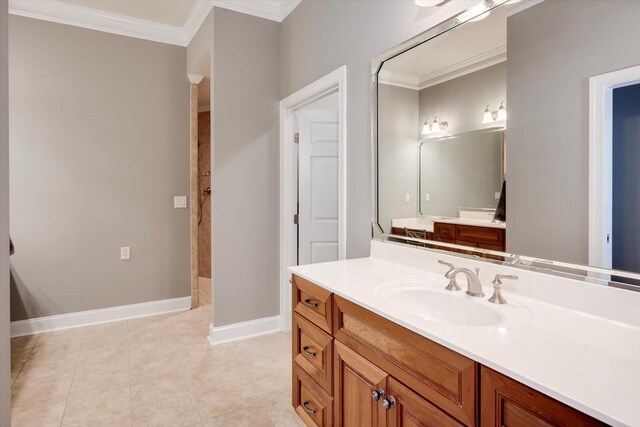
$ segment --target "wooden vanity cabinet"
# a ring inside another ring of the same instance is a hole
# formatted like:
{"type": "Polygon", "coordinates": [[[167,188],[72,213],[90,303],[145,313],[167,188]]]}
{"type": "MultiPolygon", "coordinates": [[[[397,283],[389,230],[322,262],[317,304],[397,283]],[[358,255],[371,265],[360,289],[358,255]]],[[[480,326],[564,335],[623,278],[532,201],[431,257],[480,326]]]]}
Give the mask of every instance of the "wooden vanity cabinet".
{"type": "Polygon", "coordinates": [[[570,426],[600,426],[604,424],[574,409],[405,328],[302,278],[293,275],[293,408],[308,427],[418,427],[485,426],[489,427],[570,426]]]}
{"type": "Polygon", "coordinates": [[[523,427],[536,426],[540,427],[565,426],[605,426],[605,424],[556,400],[488,368],[481,366],[481,426],[488,426],[523,427]]]}
{"type": "Polygon", "coordinates": [[[497,251],[504,252],[506,247],[506,230],[501,228],[486,227],[480,226],[444,223],[434,222],[434,240],[449,243],[472,247],[477,247],[497,251]]]}

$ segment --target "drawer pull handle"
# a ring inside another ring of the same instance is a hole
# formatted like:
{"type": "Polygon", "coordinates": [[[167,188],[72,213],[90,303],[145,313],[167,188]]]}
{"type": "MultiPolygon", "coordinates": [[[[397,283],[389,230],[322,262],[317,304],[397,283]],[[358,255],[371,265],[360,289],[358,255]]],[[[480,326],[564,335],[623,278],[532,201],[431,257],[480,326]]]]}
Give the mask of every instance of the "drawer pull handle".
{"type": "Polygon", "coordinates": [[[302,348],[304,354],[310,357],[316,357],[317,354],[315,352],[309,351],[309,347],[307,346],[306,346],[302,348]]]}
{"type": "Polygon", "coordinates": [[[309,307],[313,308],[317,308],[318,307],[318,303],[312,302],[311,299],[308,298],[304,300],[304,304],[308,306],[309,307]]]}
{"type": "Polygon", "coordinates": [[[317,413],[317,410],[313,409],[309,407],[309,401],[304,401],[302,407],[303,405],[303,408],[307,413],[312,414],[312,415],[317,413]]]}
{"type": "Polygon", "coordinates": [[[388,410],[396,406],[396,401],[394,397],[393,396],[389,396],[389,397],[384,399],[383,402],[383,408],[386,410],[388,410]]]}

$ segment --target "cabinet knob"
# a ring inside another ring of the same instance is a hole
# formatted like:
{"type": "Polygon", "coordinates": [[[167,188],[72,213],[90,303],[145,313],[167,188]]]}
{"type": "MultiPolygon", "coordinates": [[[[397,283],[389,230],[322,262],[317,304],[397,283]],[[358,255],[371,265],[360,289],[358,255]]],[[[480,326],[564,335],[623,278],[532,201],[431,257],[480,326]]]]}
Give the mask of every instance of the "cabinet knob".
{"type": "Polygon", "coordinates": [[[384,399],[383,402],[383,408],[386,410],[388,410],[396,406],[396,401],[394,397],[393,396],[389,396],[389,397],[384,399]]]}
{"type": "Polygon", "coordinates": [[[374,390],[372,393],[372,398],[374,401],[378,401],[385,396],[385,390],[381,388],[377,390],[374,390]]]}

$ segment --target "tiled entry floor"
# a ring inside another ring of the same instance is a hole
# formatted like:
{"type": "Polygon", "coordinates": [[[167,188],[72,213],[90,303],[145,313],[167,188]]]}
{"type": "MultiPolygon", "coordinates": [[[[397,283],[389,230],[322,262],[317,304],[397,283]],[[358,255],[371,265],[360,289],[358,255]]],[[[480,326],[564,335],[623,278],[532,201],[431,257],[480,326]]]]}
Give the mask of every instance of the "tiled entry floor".
{"type": "Polygon", "coordinates": [[[17,338],[12,339],[12,423],[13,427],[70,426],[256,426],[302,426],[291,406],[291,357],[290,334],[278,333],[213,347],[207,343],[211,306],[205,306],[191,311],[17,338]]]}

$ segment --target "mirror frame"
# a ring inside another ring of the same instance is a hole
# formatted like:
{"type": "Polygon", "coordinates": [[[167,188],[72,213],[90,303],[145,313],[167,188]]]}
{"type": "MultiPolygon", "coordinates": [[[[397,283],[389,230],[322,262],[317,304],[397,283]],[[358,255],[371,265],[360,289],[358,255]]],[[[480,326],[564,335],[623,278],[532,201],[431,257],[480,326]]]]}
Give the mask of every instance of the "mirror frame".
{"type": "MultiPolygon", "coordinates": [[[[463,20],[459,17],[479,4],[483,4],[488,8],[482,14],[501,6],[510,7],[510,12],[515,13],[538,3],[521,2],[510,6],[504,4],[510,0],[483,0],[464,11],[373,58],[371,64],[371,101],[372,167],[372,240],[384,241],[404,245],[411,245],[419,249],[467,258],[471,258],[528,270],[550,274],[633,291],[640,292],[640,286],[622,282],[615,281],[614,276],[640,282],[640,273],[563,262],[534,257],[440,242],[393,235],[385,232],[380,223],[378,192],[379,187],[378,128],[378,73],[386,62],[463,24],[477,16],[470,16],[463,20]],[[452,252],[451,249],[464,251],[466,253],[452,252]]],[[[420,141],[416,140],[418,147],[420,141]]],[[[421,214],[417,210],[416,215],[421,214]]]]}

